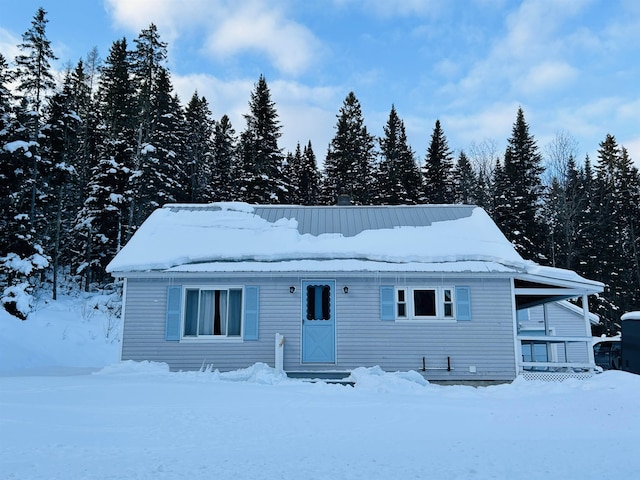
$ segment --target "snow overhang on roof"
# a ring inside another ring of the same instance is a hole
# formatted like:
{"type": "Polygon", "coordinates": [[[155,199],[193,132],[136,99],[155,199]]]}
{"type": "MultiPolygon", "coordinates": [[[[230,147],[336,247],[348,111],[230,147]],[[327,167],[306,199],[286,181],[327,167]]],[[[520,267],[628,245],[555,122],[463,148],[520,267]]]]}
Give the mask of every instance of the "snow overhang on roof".
{"type": "MultiPolygon", "coordinates": [[[[255,206],[243,203],[229,203],[169,205],[154,211],[107,267],[107,271],[119,277],[136,272],[209,271],[254,269],[260,271],[288,271],[295,266],[298,271],[315,270],[357,271],[366,270],[404,271],[507,271],[525,273],[535,270],[540,274],[554,277],[555,269],[545,270],[533,263],[522,259],[483,209],[471,206],[441,205],[354,207],[255,206]]],[[[581,279],[574,272],[567,272],[573,282],[581,279]]]]}

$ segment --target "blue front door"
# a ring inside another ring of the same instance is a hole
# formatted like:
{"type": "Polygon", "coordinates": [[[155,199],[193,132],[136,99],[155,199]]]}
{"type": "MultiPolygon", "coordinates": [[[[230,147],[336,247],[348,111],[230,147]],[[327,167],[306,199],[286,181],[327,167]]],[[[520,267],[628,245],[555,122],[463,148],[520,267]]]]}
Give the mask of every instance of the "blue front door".
{"type": "Polygon", "coordinates": [[[305,281],[302,285],[303,289],[302,300],[302,363],[335,363],[335,281],[305,281]]]}

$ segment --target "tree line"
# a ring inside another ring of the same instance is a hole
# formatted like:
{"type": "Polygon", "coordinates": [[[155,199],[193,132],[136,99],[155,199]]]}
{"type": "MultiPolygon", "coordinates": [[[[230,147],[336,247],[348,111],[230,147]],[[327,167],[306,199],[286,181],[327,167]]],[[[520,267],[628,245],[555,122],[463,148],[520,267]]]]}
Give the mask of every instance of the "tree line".
{"type": "Polygon", "coordinates": [[[21,52],[11,64],[0,54],[0,282],[4,308],[23,319],[29,310],[30,293],[43,282],[51,282],[55,299],[59,273],[72,277],[87,290],[110,282],[105,267],[152,211],[165,203],[227,201],[272,204],[333,205],[341,194],[355,205],[472,203],[484,207],[523,257],[544,264],[568,269],[606,284],[605,292],[589,307],[603,318],[602,333],[615,333],[621,313],[639,308],[640,268],[638,253],[640,176],[626,149],[610,133],[603,138],[594,165],[588,156],[579,162],[577,142],[567,133],[559,133],[542,152],[530,131],[522,109],[518,109],[505,152],[499,152],[495,143],[487,139],[455,154],[448,144],[441,122],[436,120],[427,152],[421,161],[408,143],[404,123],[392,104],[381,138],[372,135],[366,127],[360,103],[353,92],[348,93],[336,117],[335,134],[328,147],[320,169],[311,141],[298,145],[293,152],[285,152],[278,144],[282,128],[265,76],[260,76],[250,94],[244,128],[238,134],[227,115],[215,120],[207,100],[196,91],[185,106],[174,92],[166,62],[167,48],[154,24],[141,31],[131,46],[125,38],[114,41],[104,61],[95,48],[65,72],[62,82],[55,82],[50,62],[56,59],[46,35],[47,13],[40,7],[18,46],[21,52]]]}

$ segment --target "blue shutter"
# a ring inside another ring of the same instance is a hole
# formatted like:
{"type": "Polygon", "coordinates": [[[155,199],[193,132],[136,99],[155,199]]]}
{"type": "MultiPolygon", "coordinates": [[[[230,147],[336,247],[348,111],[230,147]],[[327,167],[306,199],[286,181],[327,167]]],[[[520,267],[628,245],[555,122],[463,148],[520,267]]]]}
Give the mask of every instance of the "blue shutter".
{"type": "Polygon", "coordinates": [[[471,321],[471,306],[470,287],[456,287],[455,291],[456,309],[456,319],[459,321],[471,321]]]}
{"type": "Polygon", "coordinates": [[[381,320],[391,321],[395,320],[395,288],[392,286],[380,286],[380,312],[381,320]]]}
{"type": "Polygon", "coordinates": [[[170,341],[180,341],[180,332],[182,308],[182,286],[169,286],[167,290],[166,327],[165,332],[165,340],[170,341]]]}
{"type": "Polygon", "coordinates": [[[244,301],[244,340],[258,340],[259,334],[259,287],[255,286],[245,286],[244,291],[245,298],[244,301]]]}

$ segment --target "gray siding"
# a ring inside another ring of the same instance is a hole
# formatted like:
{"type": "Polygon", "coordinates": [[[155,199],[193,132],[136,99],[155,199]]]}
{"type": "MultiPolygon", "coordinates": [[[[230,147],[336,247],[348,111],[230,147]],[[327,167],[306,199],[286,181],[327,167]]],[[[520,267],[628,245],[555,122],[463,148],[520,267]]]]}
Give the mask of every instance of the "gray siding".
{"type": "Polygon", "coordinates": [[[304,371],[349,370],[362,366],[379,366],[387,371],[408,370],[421,371],[428,380],[509,380],[515,377],[515,362],[510,281],[505,278],[438,278],[406,279],[402,276],[364,275],[336,278],[336,364],[301,364],[302,297],[300,285],[302,280],[318,278],[326,280],[334,279],[327,275],[274,276],[268,279],[226,274],[212,279],[194,278],[170,279],[128,279],[122,353],[122,360],[148,360],[168,363],[173,370],[192,370],[207,366],[223,371],[246,367],[260,361],[274,366],[275,352],[275,333],[285,336],[284,365],[286,371],[304,371]],[[170,285],[228,285],[259,285],[260,291],[259,341],[226,340],[165,342],[166,289],[170,285]],[[463,322],[411,321],[381,321],[380,316],[380,285],[413,286],[469,286],[471,293],[472,320],[463,322]],[[452,371],[446,371],[448,356],[451,360],[452,371]],[[296,292],[291,294],[288,288],[296,285],[296,292]],[[350,286],[347,295],[342,290],[344,285],[350,286]],[[423,356],[426,361],[426,370],[422,372],[423,356]],[[476,373],[470,373],[470,367],[475,367],[476,373]]]}
{"type": "MultiPolygon", "coordinates": [[[[564,307],[558,303],[554,302],[547,305],[549,327],[553,329],[553,336],[578,336],[583,337],[592,335],[590,331],[587,332],[583,315],[564,307]]],[[[564,345],[556,345],[552,347],[553,349],[554,360],[560,362],[582,362],[587,363],[589,359],[587,349],[591,348],[591,344],[581,343],[567,343],[566,356],[564,345]]],[[[540,306],[529,309],[530,314],[528,322],[520,322],[520,329],[525,328],[529,330],[544,330],[544,311],[542,306],[540,306]]]]}

